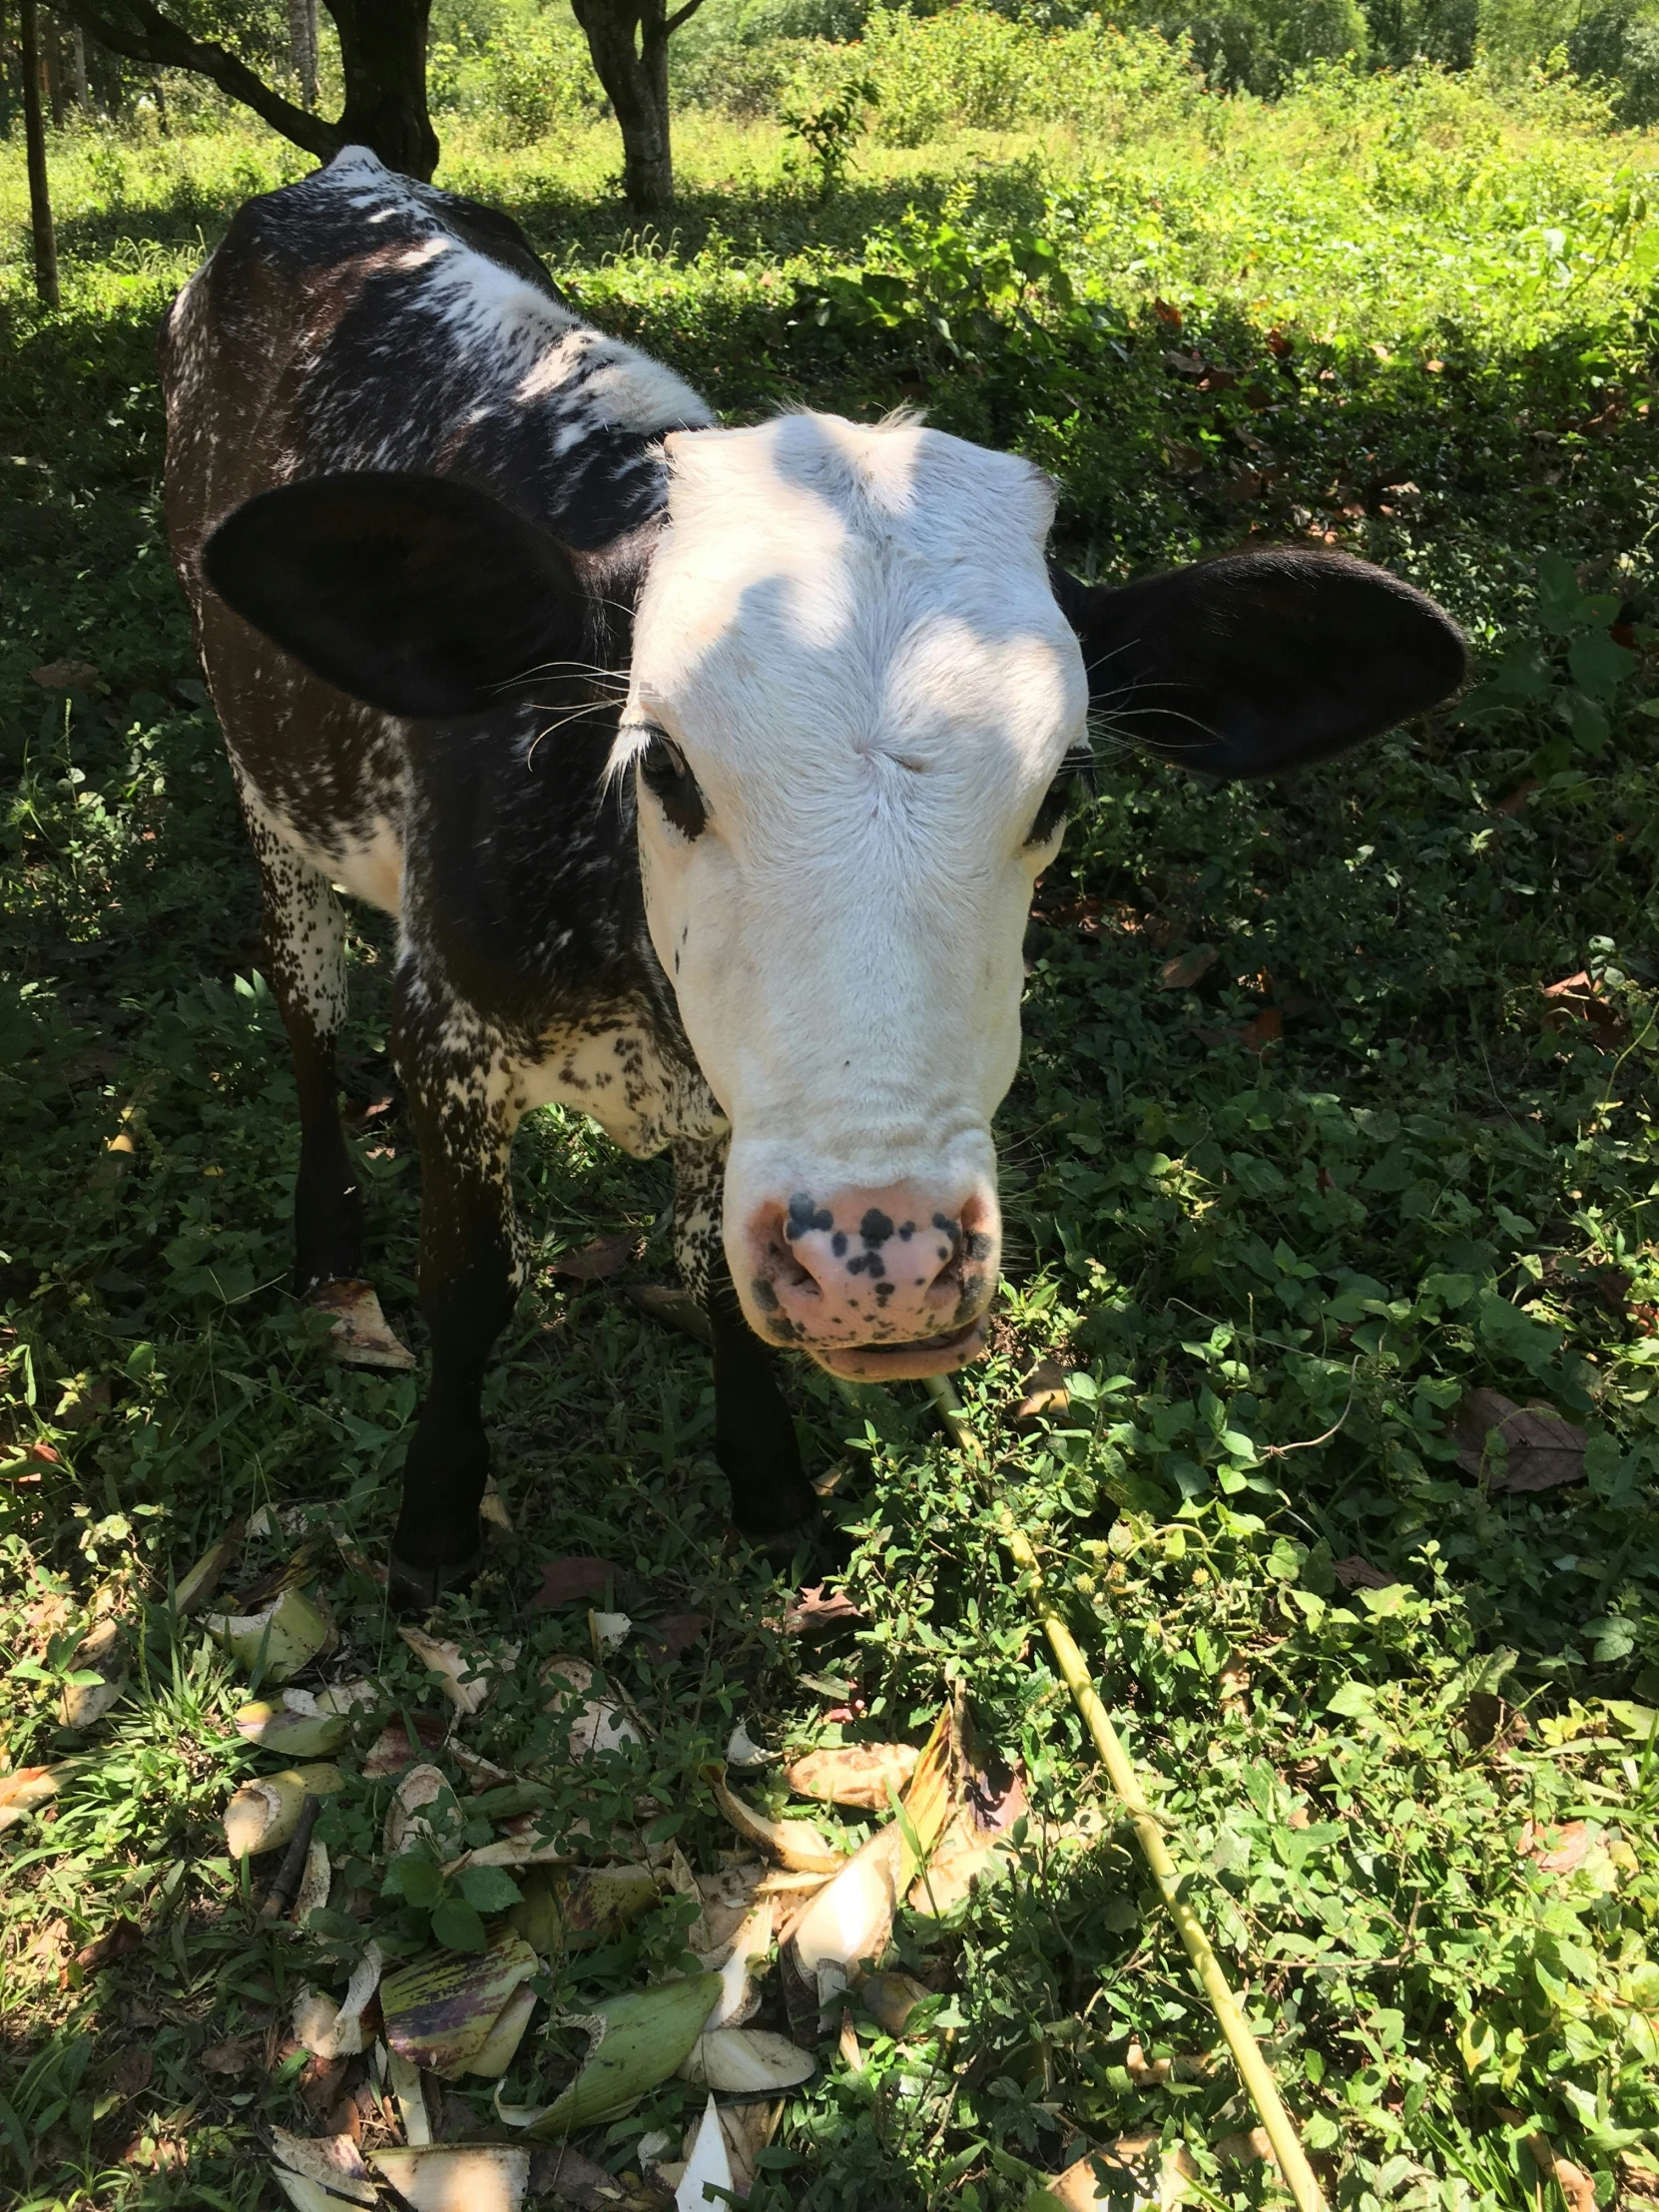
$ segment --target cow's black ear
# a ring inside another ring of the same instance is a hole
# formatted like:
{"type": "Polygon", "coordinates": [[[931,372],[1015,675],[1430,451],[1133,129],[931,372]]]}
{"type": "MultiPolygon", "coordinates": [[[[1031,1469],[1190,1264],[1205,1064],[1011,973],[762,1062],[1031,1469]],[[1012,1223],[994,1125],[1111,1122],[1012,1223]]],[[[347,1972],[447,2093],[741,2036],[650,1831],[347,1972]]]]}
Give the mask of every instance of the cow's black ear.
{"type": "Polygon", "coordinates": [[[1127,738],[1175,764],[1226,778],[1266,776],[1327,755],[1382,732],[1453,693],[1465,679],[1465,650],[1458,629],[1434,602],[1388,573],[1339,553],[1289,548],[1230,556],[1117,588],[1089,587],[1056,572],[1055,593],[1078,635],[1087,665],[1091,710],[1127,738]]]}
{"type": "Polygon", "coordinates": [[[429,718],[470,715],[498,702],[516,681],[581,652],[588,606],[570,558],[556,541],[478,490],[454,481],[421,475],[365,472],[300,480],[254,497],[223,521],[206,543],[202,566],[211,585],[233,609],[315,673],[353,697],[400,717],[429,718]]]}

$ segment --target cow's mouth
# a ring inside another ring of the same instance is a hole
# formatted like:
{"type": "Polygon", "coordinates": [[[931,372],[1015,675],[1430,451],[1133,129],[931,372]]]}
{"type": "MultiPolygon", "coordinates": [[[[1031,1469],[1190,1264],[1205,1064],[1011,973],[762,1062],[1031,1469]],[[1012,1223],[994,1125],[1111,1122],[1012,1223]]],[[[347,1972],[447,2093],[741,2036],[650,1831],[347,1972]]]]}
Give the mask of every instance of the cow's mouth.
{"type": "Polygon", "coordinates": [[[922,1379],[946,1373],[977,1357],[984,1349],[989,1317],[981,1316],[964,1328],[947,1335],[905,1343],[849,1346],[836,1349],[803,1346],[823,1369],[838,1379],[857,1382],[881,1382],[922,1379]]]}

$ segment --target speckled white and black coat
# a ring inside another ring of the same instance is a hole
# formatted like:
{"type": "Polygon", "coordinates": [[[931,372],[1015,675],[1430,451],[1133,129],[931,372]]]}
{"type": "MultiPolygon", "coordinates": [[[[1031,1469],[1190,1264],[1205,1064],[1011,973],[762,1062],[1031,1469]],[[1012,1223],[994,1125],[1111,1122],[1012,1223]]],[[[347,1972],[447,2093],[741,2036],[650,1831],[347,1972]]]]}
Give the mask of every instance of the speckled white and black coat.
{"type": "MultiPolygon", "coordinates": [[[[604,776],[616,732],[614,671],[627,671],[629,609],[664,506],[663,433],[710,422],[705,403],[671,371],[580,321],[513,226],[488,210],[394,176],[356,150],[295,186],[249,203],[171,308],[160,347],[168,413],[167,509],[171,540],[263,882],[270,975],[294,1049],[304,1145],[296,1208],[300,1289],[361,1274],[361,1211],[335,1108],[333,1046],[345,1013],[342,889],[398,917],[395,1050],[421,1145],[425,1185],[421,1275],[438,1373],[412,1456],[397,1558],[459,1578],[476,1547],[473,1514],[483,1476],[482,1433],[463,1408],[503,1316],[495,1283],[506,1239],[509,1296],[522,1284],[522,1252],[508,1195],[508,1148],[524,1111],[555,1099],[583,1109],[632,1154],[676,1151],[678,1256],[692,1292],[708,1303],[727,1127],[690,1050],[643,918],[632,780],[604,776]],[[398,720],[344,697],[245,623],[203,581],[200,550],[216,524],[253,495],[304,476],[393,468],[467,481],[555,533],[582,561],[593,595],[591,669],[549,669],[545,687],[463,731],[398,720]]],[[[750,1518],[763,1530],[796,1525],[809,1508],[786,1419],[770,1418],[761,1454],[770,1470],[750,1518]]]]}
{"type": "Polygon", "coordinates": [[[1253,551],[1120,587],[1079,585],[1046,563],[1056,488],[1037,468],[903,418],[868,426],[807,411],[725,430],[675,374],[579,320],[510,222],[346,152],[309,180],[250,204],[172,309],[163,339],[169,529],[264,884],[270,973],[293,1049],[302,1136],[294,1215],[302,1290],[361,1277],[361,1201],[338,1119],[333,1050],[344,1011],[341,888],[397,916],[394,1045],[422,1158],[421,1301],[431,1338],[431,1381],[409,1448],[392,1562],[399,1597],[423,1603],[473,1570],[488,1457],[479,1403],[485,1363],[523,1279],[507,1171],[515,1124],[537,1102],[577,1105],[635,1154],[674,1147],[681,1268],[711,1321],[716,1444],[740,1528],[789,1547],[813,1510],[771,1347],[800,1347],[837,1375],[876,1379],[939,1374],[982,1346],[1000,1254],[992,1119],[1018,1064],[1021,931],[1034,876],[1055,854],[1091,709],[1155,753],[1223,776],[1274,773],[1382,729],[1456,685],[1462,645],[1438,608],[1389,576],[1321,549],[1253,551]]]}

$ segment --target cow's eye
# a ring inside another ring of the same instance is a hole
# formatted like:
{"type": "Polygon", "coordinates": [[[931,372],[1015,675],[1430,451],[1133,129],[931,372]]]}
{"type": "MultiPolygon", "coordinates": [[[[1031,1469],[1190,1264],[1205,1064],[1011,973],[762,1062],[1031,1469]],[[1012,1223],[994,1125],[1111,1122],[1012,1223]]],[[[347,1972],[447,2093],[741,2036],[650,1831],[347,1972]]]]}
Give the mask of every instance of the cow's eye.
{"type": "Polygon", "coordinates": [[[680,749],[665,734],[654,732],[639,760],[639,774],[673,826],[689,839],[695,839],[706,828],[707,812],[701,791],[680,749]]]}
{"type": "Polygon", "coordinates": [[[1095,788],[1093,755],[1086,746],[1078,746],[1068,751],[1055,778],[1041,804],[1026,840],[1028,845],[1041,845],[1050,842],[1081,795],[1093,796],[1095,788]]]}

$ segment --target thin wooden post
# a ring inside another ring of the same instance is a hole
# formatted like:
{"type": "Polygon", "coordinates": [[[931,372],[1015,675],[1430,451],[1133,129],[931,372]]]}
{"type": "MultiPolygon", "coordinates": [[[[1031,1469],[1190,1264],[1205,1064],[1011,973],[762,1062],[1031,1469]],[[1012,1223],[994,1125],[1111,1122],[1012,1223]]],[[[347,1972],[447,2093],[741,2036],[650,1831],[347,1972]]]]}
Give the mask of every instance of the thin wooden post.
{"type": "Polygon", "coordinates": [[[41,100],[41,63],[38,30],[37,0],[20,0],[20,44],[27,166],[36,283],[40,299],[51,308],[59,307],[60,295],[56,242],[50,201],[41,100]]]}

